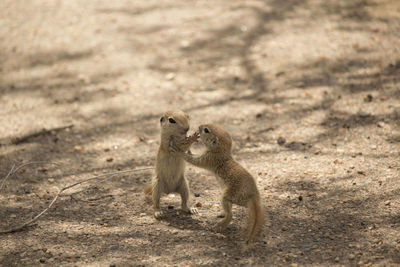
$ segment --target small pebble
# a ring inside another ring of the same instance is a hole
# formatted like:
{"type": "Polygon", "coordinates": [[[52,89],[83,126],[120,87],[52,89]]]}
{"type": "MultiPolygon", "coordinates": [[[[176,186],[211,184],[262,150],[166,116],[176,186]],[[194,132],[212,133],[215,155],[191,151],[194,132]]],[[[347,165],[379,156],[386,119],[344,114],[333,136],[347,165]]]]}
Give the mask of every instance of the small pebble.
{"type": "Polygon", "coordinates": [[[175,74],[173,73],[169,73],[164,77],[168,80],[173,80],[175,78],[175,74]]]}
{"type": "Polygon", "coordinates": [[[286,143],[286,139],[282,137],[280,137],[277,139],[277,143],[280,145],[282,145],[286,143]]]}
{"type": "Polygon", "coordinates": [[[194,193],[195,198],[196,197],[200,197],[200,193],[194,193]]]}
{"type": "Polygon", "coordinates": [[[107,158],[106,161],[108,162],[112,162],[113,160],[113,158],[109,157],[111,158],[107,158]]]}
{"type": "Polygon", "coordinates": [[[78,145],[74,147],[74,152],[79,152],[83,151],[83,147],[78,145]]]}
{"type": "Polygon", "coordinates": [[[361,112],[358,112],[358,116],[362,118],[365,118],[370,116],[372,114],[363,111],[359,111],[361,112]]]}
{"type": "Polygon", "coordinates": [[[364,101],[367,102],[372,102],[373,98],[374,97],[370,94],[369,94],[365,96],[364,101]]]}
{"type": "Polygon", "coordinates": [[[174,206],[173,205],[169,205],[168,208],[169,209],[174,209],[174,206]]]}
{"type": "Polygon", "coordinates": [[[385,122],[381,121],[377,123],[377,127],[382,128],[386,127],[385,126],[385,122]]]}
{"type": "Polygon", "coordinates": [[[190,42],[187,40],[183,40],[180,42],[180,46],[183,48],[186,48],[190,46],[190,42]]]}
{"type": "Polygon", "coordinates": [[[202,203],[201,202],[197,202],[195,206],[198,207],[202,207],[202,203]]]}

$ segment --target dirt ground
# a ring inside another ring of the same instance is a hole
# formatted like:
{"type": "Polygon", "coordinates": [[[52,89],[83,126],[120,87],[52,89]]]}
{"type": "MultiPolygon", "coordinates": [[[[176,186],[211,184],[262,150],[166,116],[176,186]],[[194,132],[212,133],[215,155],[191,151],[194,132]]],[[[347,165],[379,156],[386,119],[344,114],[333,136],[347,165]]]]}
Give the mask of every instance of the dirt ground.
{"type": "MultiPolygon", "coordinates": [[[[121,174],[105,181],[87,183],[64,192],[68,194],[93,186],[71,196],[60,197],[51,209],[33,225],[18,232],[0,235],[0,266],[168,266],[400,266],[400,0],[256,0],[252,1],[204,0],[89,1],[67,0],[1,0],[0,5],[0,178],[4,178],[14,164],[39,161],[57,163],[28,165],[6,181],[0,192],[0,231],[30,219],[44,209],[63,186],[100,174],[153,166],[159,139],[159,117],[166,110],[178,107],[191,115],[191,133],[203,122],[215,122],[224,126],[232,135],[234,142],[234,156],[256,177],[267,219],[262,233],[251,251],[241,252],[247,215],[245,208],[234,207],[234,220],[226,231],[220,232],[209,230],[218,220],[220,190],[213,175],[190,165],[186,167],[192,193],[192,205],[199,205],[199,215],[189,216],[180,211],[180,196],[171,194],[162,198],[162,207],[168,214],[159,222],[152,217],[152,209],[142,192],[144,185],[151,180],[152,170],[121,174]]],[[[194,153],[201,150],[199,143],[193,147],[194,153]]]]}

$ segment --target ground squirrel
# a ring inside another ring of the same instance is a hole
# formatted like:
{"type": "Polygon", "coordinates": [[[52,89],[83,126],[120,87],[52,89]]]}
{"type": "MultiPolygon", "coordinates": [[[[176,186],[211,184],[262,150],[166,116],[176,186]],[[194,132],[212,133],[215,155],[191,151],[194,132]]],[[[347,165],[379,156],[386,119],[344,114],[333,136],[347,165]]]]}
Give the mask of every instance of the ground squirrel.
{"type": "Polygon", "coordinates": [[[230,222],[232,218],[232,203],[242,206],[247,206],[249,210],[249,218],[246,243],[252,242],[262,227],[263,221],[263,210],[260,201],[260,196],[254,179],[251,174],[232,158],[231,150],[232,144],[232,139],[228,132],[219,126],[214,124],[208,124],[199,126],[200,139],[207,149],[202,155],[194,156],[190,152],[186,153],[179,151],[178,147],[174,146],[175,151],[180,155],[188,162],[196,166],[212,171],[216,176],[218,181],[223,188],[222,201],[223,212],[224,218],[217,224],[216,229],[224,229],[230,222]]]}
{"type": "Polygon", "coordinates": [[[157,155],[155,169],[155,175],[153,176],[151,184],[147,185],[144,190],[146,195],[152,195],[152,198],[155,218],[160,218],[163,214],[160,208],[160,198],[163,193],[168,194],[174,192],[180,193],[182,210],[189,213],[197,213],[197,208],[189,208],[187,204],[188,202],[190,193],[187,181],[184,175],[185,161],[171,150],[172,142],[174,145],[174,149],[183,152],[187,151],[193,142],[197,140],[198,134],[188,137],[186,135],[189,129],[189,116],[182,111],[178,110],[169,110],[160,118],[161,130],[161,140],[157,155]]]}

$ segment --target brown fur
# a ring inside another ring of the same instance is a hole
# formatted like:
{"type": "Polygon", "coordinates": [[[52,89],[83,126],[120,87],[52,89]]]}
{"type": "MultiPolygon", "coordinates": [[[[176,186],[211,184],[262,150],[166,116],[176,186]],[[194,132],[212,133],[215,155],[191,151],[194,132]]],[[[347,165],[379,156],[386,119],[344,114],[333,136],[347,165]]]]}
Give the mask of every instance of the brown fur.
{"type": "Polygon", "coordinates": [[[223,189],[222,200],[222,205],[224,213],[224,219],[217,224],[217,228],[222,229],[226,227],[230,222],[232,218],[232,203],[249,208],[249,219],[246,243],[252,242],[261,229],[263,222],[263,212],[259,193],[254,179],[251,174],[232,158],[231,150],[232,146],[232,140],[228,132],[218,125],[212,124],[208,124],[199,126],[200,138],[206,147],[206,151],[201,156],[195,156],[189,153],[179,153],[188,162],[196,166],[207,169],[214,172],[223,189]]]}
{"type": "Polygon", "coordinates": [[[186,137],[186,134],[189,129],[189,116],[182,111],[178,110],[169,110],[160,118],[161,130],[161,140],[156,159],[155,174],[152,179],[152,182],[144,188],[144,193],[147,195],[152,195],[153,206],[154,210],[154,217],[159,218],[163,215],[160,208],[160,198],[163,193],[168,194],[174,192],[181,194],[182,204],[181,202],[182,208],[185,212],[193,213],[197,213],[196,208],[189,208],[187,204],[190,193],[187,181],[184,175],[185,164],[184,160],[171,150],[172,142],[179,151],[185,152],[189,149],[191,144],[197,139],[198,136],[186,137]],[[171,119],[176,122],[171,123],[171,119]]]}

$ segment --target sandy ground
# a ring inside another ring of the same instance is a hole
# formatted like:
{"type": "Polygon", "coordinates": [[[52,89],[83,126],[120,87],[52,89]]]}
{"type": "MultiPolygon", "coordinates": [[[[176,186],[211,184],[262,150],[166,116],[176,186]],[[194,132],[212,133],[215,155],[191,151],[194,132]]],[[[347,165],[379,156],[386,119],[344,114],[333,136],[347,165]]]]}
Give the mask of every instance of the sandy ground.
{"type": "MultiPolygon", "coordinates": [[[[187,174],[193,195],[191,203],[199,206],[200,215],[188,216],[180,211],[180,197],[172,194],[164,197],[161,203],[168,216],[159,221],[153,219],[151,207],[142,193],[143,186],[150,181],[152,170],[118,175],[105,181],[86,184],[70,189],[67,194],[93,186],[72,196],[61,197],[51,209],[32,226],[18,232],[0,235],[0,266],[154,266],[167,265],[190,266],[400,266],[400,0],[296,0],[218,1],[170,0],[154,1],[1,0],[0,8],[0,177],[4,177],[14,164],[41,161],[59,164],[29,164],[8,180],[0,192],[0,229],[7,229],[28,220],[45,208],[63,186],[103,173],[153,166],[159,139],[159,117],[166,109],[179,108],[191,115],[192,131],[203,122],[215,122],[224,126],[233,136],[235,157],[256,177],[267,219],[262,233],[251,251],[241,252],[247,215],[244,208],[235,207],[233,221],[227,230],[219,233],[209,229],[218,221],[220,191],[212,174],[188,165],[187,174]]],[[[199,151],[202,146],[196,145],[192,150],[199,151]]]]}

